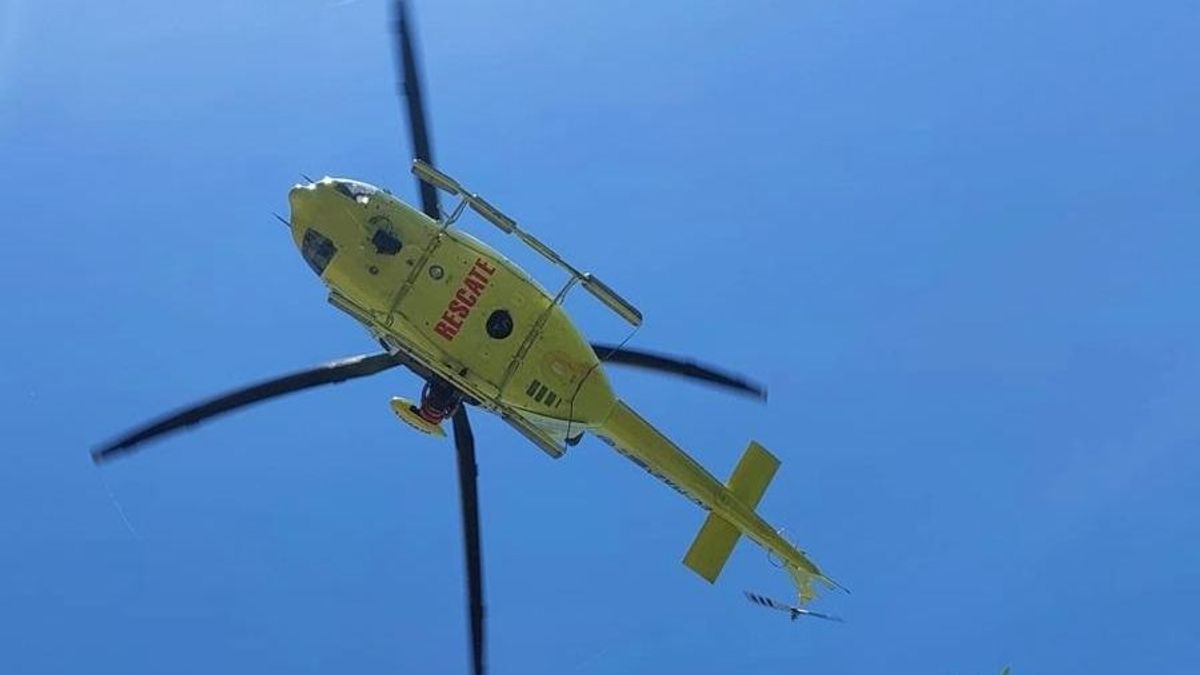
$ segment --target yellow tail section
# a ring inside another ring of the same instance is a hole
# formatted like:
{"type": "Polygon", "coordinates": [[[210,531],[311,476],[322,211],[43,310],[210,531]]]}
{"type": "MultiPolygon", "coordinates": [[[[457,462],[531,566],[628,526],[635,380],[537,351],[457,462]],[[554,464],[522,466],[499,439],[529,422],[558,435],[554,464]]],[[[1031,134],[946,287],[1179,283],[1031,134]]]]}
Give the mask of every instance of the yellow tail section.
{"type": "Polygon", "coordinates": [[[781,463],[778,459],[757,442],[752,440],[735,469],[728,483],[728,487],[739,500],[752,509],[756,508],[781,463]]]}
{"type": "Polygon", "coordinates": [[[740,530],[733,524],[711,511],[688,551],[683,561],[686,566],[711,583],[715,582],[733,550],[740,536],[740,530]]]}
{"type": "Polygon", "coordinates": [[[685,565],[710,582],[717,578],[742,534],[771,553],[786,570],[796,586],[802,603],[814,598],[813,582],[818,581],[830,587],[835,586],[806,555],[785,538],[755,510],[767,486],[779,466],[779,461],[758,443],[751,443],[727,484],[723,484],[692,458],[623,402],[617,401],[607,418],[593,432],[642,468],[710,513],[684,560],[685,565]]]}
{"type": "MultiPolygon", "coordinates": [[[[736,526],[714,512],[710,512],[684,559],[685,565],[710,582],[715,582],[742,533],[736,526]]],[[[752,441],[740,460],[727,484],[728,490],[751,511],[757,506],[780,464],[779,460],[758,443],[752,441]]]]}

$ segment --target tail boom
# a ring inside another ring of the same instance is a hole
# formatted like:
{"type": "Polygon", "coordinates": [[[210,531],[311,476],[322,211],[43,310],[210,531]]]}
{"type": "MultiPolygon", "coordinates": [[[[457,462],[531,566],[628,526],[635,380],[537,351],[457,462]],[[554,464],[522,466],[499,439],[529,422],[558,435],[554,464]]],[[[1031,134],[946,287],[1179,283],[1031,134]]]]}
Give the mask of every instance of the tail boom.
{"type": "Polygon", "coordinates": [[[778,467],[780,462],[758,443],[752,442],[732,474],[728,485],[723,484],[702,466],[623,402],[618,400],[611,415],[594,432],[618,451],[669,486],[710,513],[684,559],[685,565],[710,582],[715,581],[741,535],[745,535],[781,560],[796,586],[803,603],[815,597],[812,581],[816,580],[832,587],[833,583],[799,550],[784,538],[754,510],[778,467]]]}

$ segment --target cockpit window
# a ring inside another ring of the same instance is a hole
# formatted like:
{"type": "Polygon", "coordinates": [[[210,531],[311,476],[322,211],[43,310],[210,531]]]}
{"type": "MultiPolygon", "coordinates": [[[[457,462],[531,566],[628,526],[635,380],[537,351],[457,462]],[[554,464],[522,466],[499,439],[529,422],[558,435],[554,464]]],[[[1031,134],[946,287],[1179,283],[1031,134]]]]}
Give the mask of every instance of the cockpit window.
{"type": "Polygon", "coordinates": [[[334,184],[335,189],[340,193],[354,201],[365,204],[371,196],[375,194],[376,190],[364,184],[352,181],[336,180],[334,184]]]}
{"type": "Polygon", "coordinates": [[[338,250],[331,240],[315,230],[310,228],[305,231],[302,243],[302,257],[318,276],[322,275],[326,267],[336,254],[338,250]]]}

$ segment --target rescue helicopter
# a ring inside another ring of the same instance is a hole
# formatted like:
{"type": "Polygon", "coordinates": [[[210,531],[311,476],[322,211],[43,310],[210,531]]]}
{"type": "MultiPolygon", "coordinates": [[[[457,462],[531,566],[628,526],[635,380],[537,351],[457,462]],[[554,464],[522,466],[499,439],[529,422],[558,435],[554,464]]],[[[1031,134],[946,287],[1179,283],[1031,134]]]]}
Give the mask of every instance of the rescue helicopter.
{"type": "MultiPolygon", "coordinates": [[[[613,345],[588,343],[562,307],[567,294],[578,286],[634,327],[642,323],[642,312],[598,277],[575,266],[488,201],[434,166],[414,39],[403,0],[394,4],[396,52],[414,157],[411,168],[417,179],[421,208],[415,208],[377,186],[346,178],[325,178],[296,185],[289,192],[290,217],[283,220],[300,255],[326,288],[328,303],[365,327],[384,350],[342,359],[228,392],[161,417],[93,450],[94,461],[101,464],[130,453],[151,440],[246,406],[318,386],[371,376],[403,365],[425,382],[417,399],[392,398],[389,405],[397,418],[419,433],[444,438],[449,419],[457,458],[465,552],[473,673],[484,673],[484,602],[474,438],[468,415],[469,408],[496,414],[551,458],[560,458],[587,433],[595,436],[708,513],[682,563],[709,582],[715,582],[742,535],[762,546],[787,572],[803,605],[815,597],[814,585],[839,587],[755,509],[781,462],[759,443],[751,441],[725,484],[615,394],[605,371],[609,365],[626,365],[676,374],[765,399],[765,390],[744,378],[686,359],[613,345]],[[555,292],[548,291],[503,255],[456,225],[467,210],[528,246],[567,273],[567,282],[555,292]],[[458,200],[448,212],[441,210],[440,193],[458,200]]],[[[787,606],[795,617],[808,611],[787,606]]]]}

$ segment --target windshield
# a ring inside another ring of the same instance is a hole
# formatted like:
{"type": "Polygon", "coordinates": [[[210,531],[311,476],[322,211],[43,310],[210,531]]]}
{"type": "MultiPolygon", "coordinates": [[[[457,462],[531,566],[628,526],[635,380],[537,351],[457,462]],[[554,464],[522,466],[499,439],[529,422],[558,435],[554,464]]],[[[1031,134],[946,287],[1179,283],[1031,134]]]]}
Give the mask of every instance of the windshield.
{"type": "Polygon", "coordinates": [[[334,180],[334,188],[340,193],[353,200],[360,203],[366,203],[371,196],[375,194],[377,190],[365,184],[354,181],[342,180],[334,180]]]}

